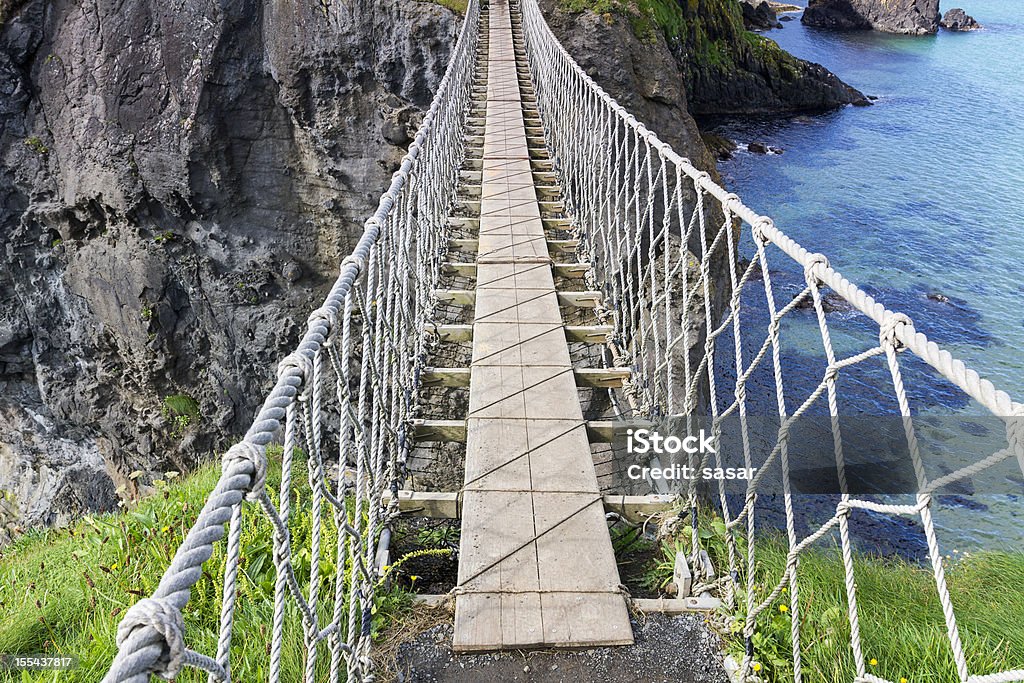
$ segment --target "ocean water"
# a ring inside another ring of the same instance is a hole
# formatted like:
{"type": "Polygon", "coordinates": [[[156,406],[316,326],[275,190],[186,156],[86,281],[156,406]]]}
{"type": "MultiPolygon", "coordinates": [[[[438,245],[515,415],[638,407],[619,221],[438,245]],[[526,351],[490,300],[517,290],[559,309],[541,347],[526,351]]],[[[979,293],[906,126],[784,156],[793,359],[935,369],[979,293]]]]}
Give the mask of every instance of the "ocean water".
{"type": "MultiPolygon", "coordinates": [[[[870,108],[849,107],[826,115],[701,122],[742,144],[756,140],[784,149],[783,154],[764,156],[742,151],[720,166],[726,184],[754,210],[772,217],[776,224],[810,251],[824,252],[834,267],[892,309],[910,314],[918,328],[1020,402],[1024,397],[1024,0],[965,0],[967,11],[986,27],[982,31],[913,37],[867,32],[831,32],[804,27],[797,19],[767,34],[792,54],[824,65],[845,81],[879,100],[870,108]]],[[[965,549],[999,546],[1024,547],[1024,497],[1010,495],[992,496],[968,488],[966,497],[948,497],[935,516],[951,546],[965,549]]],[[[915,411],[923,414],[976,415],[982,410],[921,366],[906,363],[915,411]]],[[[877,332],[858,315],[839,313],[831,315],[840,352],[863,350],[877,332]]],[[[861,404],[889,413],[893,407],[871,381],[847,382],[846,391],[860,392],[861,404]]],[[[791,350],[821,348],[811,317],[802,331],[798,324],[789,334],[791,350]]],[[[800,291],[799,272],[780,273],[782,290],[800,291]]],[[[1012,488],[1020,482],[1019,471],[1003,483],[1012,488]]]]}

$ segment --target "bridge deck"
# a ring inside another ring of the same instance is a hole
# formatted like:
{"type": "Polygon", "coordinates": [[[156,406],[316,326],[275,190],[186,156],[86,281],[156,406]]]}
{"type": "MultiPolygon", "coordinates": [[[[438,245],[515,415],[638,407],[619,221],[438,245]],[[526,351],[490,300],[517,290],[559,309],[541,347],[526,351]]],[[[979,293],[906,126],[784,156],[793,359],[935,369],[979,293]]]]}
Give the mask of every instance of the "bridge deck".
{"type": "Polygon", "coordinates": [[[618,589],[619,580],[564,331],[530,162],[508,0],[490,2],[485,129],[483,150],[479,240],[459,578],[453,647],[457,652],[553,646],[580,647],[633,643],[625,599],[618,589]]]}

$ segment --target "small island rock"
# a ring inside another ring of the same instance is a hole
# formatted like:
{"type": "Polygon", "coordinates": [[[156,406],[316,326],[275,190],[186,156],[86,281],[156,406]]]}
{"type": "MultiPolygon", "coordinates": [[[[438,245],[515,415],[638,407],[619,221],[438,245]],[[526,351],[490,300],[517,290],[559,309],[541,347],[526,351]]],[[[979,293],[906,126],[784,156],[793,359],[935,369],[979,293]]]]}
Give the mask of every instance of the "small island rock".
{"type": "Polygon", "coordinates": [[[947,11],[940,22],[942,27],[948,30],[955,31],[967,31],[981,29],[982,25],[960,8],[954,8],[947,11]]]}
{"type": "Polygon", "coordinates": [[[765,0],[741,0],[740,4],[742,10],[744,26],[748,30],[769,30],[777,27],[781,27],[777,19],[775,9],[765,0]]]}

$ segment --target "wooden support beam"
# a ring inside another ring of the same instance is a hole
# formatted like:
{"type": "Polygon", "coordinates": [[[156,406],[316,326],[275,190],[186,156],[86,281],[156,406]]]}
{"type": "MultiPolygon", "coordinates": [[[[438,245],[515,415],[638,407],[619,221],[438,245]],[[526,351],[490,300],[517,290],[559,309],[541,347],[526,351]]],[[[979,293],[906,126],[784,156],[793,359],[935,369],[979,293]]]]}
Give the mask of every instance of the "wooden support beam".
{"type": "MultiPolygon", "coordinates": [[[[644,523],[654,514],[672,510],[677,503],[678,497],[673,495],[660,495],[632,496],[604,494],[602,498],[605,511],[619,515],[631,523],[644,523]]],[[[417,516],[445,519],[456,519],[461,511],[461,492],[426,492],[403,490],[398,492],[402,511],[411,511],[417,516]]]]}
{"type": "MultiPolygon", "coordinates": [[[[414,516],[418,516],[436,519],[457,519],[461,517],[461,495],[447,492],[428,492],[400,490],[398,494],[399,511],[414,516]]],[[[381,503],[389,506],[392,499],[391,491],[385,491],[381,503]]]]}
{"type": "Polygon", "coordinates": [[[602,293],[597,291],[559,291],[557,294],[560,306],[583,308],[595,308],[599,306],[603,297],[602,293]]]}
{"type": "Polygon", "coordinates": [[[572,228],[572,224],[570,220],[566,218],[546,218],[542,217],[542,223],[546,229],[552,229],[569,230],[572,228]]]}
{"type": "Polygon", "coordinates": [[[567,340],[571,342],[579,342],[591,344],[603,344],[607,342],[614,331],[613,327],[609,325],[598,325],[594,326],[565,326],[567,340]]]}
{"type": "Polygon", "coordinates": [[[547,240],[549,253],[566,254],[573,254],[577,251],[579,244],[579,240],[547,240]]]}
{"type": "Polygon", "coordinates": [[[630,428],[639,428],[650,427],[652,424],[642,421],[631,421],[626,425],[620,421],[588,421],[587,425],[588,437],[592,443],[611,443],[618,439],[626,438],[625,431],[630,428]]]}
{"type": "Polygon", "coordinates": [[[552,268],[555,275],[570,278],[581,278],[585,276],[592,266],[588,263],[584,262],[579,262],[575,263],[553,263],[552,268]]]}
{"type": "Polygon", "coordinates": [[[442,290],[436,290],[435,294],[440,301],[457,305],[471,306],[475,305],[475,300],[476,294],[475,290],[440,289],[442,290]]]}
{"type": "Polygon", "coordinates": [[[448,222],[451,227],[470,229],[479,229],[480,222],[480,218],[478,217],[448,216],[448,222]]]}
{"type": "Polygon", "coordinates": [[[435,334],[443,341],[452,342],[467,342],[472,340],[473,334],[473,325],[468,325],[450,324],[448,325],[435,325],[431,328],[428,328],[428,332],[435,334]]]}
{"type": "Polygon", "coordinates": [[[415,440],[427,442],[463,442],[466,438],[466,420],[413,420],[415,440]]]}
{"type": "MultiPolygon", "coordinates": [[[[692,612],[717,610],[722,604],[718,598],[708,597],[689,597],[684,599],[668,598],[635,598],[631,600],[634,607],[645,613],[659,613],[671,616],[692,612]]],[[[412,599],[414,605],[418,604],[433,607],[439,606],[452,599],[451,594],[415,594],[412,599]]]]}
{"type": "Polygon", "coordinates": [[[548,184],[546,185],[535,185],[535,189],[540,199],[545,200],[554,200],[560,203],[560,199],[562,192],[561,186],[554,184],[548,184]]]}
{"type": "MultiPolygon", "coordinates": [[[[602,344],[607,342],[610,336],[614,331],[614,327],[607,325],[599,325],[595,326],[565,326],[566,341],[593,344],[602,344]]],[[[473,337],[472,330],[473,325],[434,325],[431,331],[441,337],[445,341],[471,341],[473,337]]]]}
{"type": "Polygon", "coordinates": [[[472,238],[453,238],[449,240],[449,249],[453,251],[472,253],[474,253],[478,251],[479,240],[472,238]]]}
{"type": "Polygon", "coordinates": [[[425,386],[468,387],[470,384],[471,372],[470,368],[447,368],[429,367],[422,370],[420,377],[421,384],[425,386]]]}
{"type": "MultiPolygon", "coordinates": [[[[603,296],[601,292],[595,291],[557,291],[556,295],[560,306],[576,308],[596,308],[600,303],[603,296]]],[[[439,289],[434,292],[439,301],[456,305],[475,306],[476,290],[444,289],[439,289]]]]}
{"type": "MultiPolygon", "coordinates": [[[[628,379],[631,373],[628,368],[578,368],[573,371],[577,387],[604,388],[618,388],[623,386],[624,381],[628,379]]],[[[470,385],[471,368],[450,368],[428,367],[421,372],[421,383],[425,386],[467,387],[470,385]]]]}
{"type": "Polygon", "coordinates": [[[477,273],[477,267],[476,263],[452,262],[445,262],[442,266],[443,272],[450,274],[456,274],[461,276],[475,278],[477,273]]]}
{"type": "Polygon", "coordinates": [[[576,368],[574,372],[577,386],[599,388],[621,388],[625,381],[629,379],[631,372],[629,368],[576,368]]]}

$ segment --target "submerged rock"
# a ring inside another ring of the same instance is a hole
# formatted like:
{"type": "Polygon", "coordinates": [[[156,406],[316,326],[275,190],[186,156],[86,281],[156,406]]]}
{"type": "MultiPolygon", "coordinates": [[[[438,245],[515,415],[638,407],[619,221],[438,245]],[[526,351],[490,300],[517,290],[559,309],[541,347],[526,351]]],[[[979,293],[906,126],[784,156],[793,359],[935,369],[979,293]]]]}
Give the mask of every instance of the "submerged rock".
{"type": "Polygon", "coordinates": [[[942,27],[952,31],[969,31],[984,28],[974,18],[969,15],[961,8],[954,8],[947,11],[940,21],[942,27]]]}
{"type": "Polygon", "coordinates": [[[731,159],[737,147],[736,143],[730,139],[714,133],[704,132],[701,137],[705,144],[711,152],[718,160],[723,161],[731,159]]]}
{"type": "Polygon", "coordinates": [[[874,30],[893,33],[919,35],[936,33],[940,23],[939,0],[810,0],[802,18],[804,25],[839,30],[874,30]]]}

